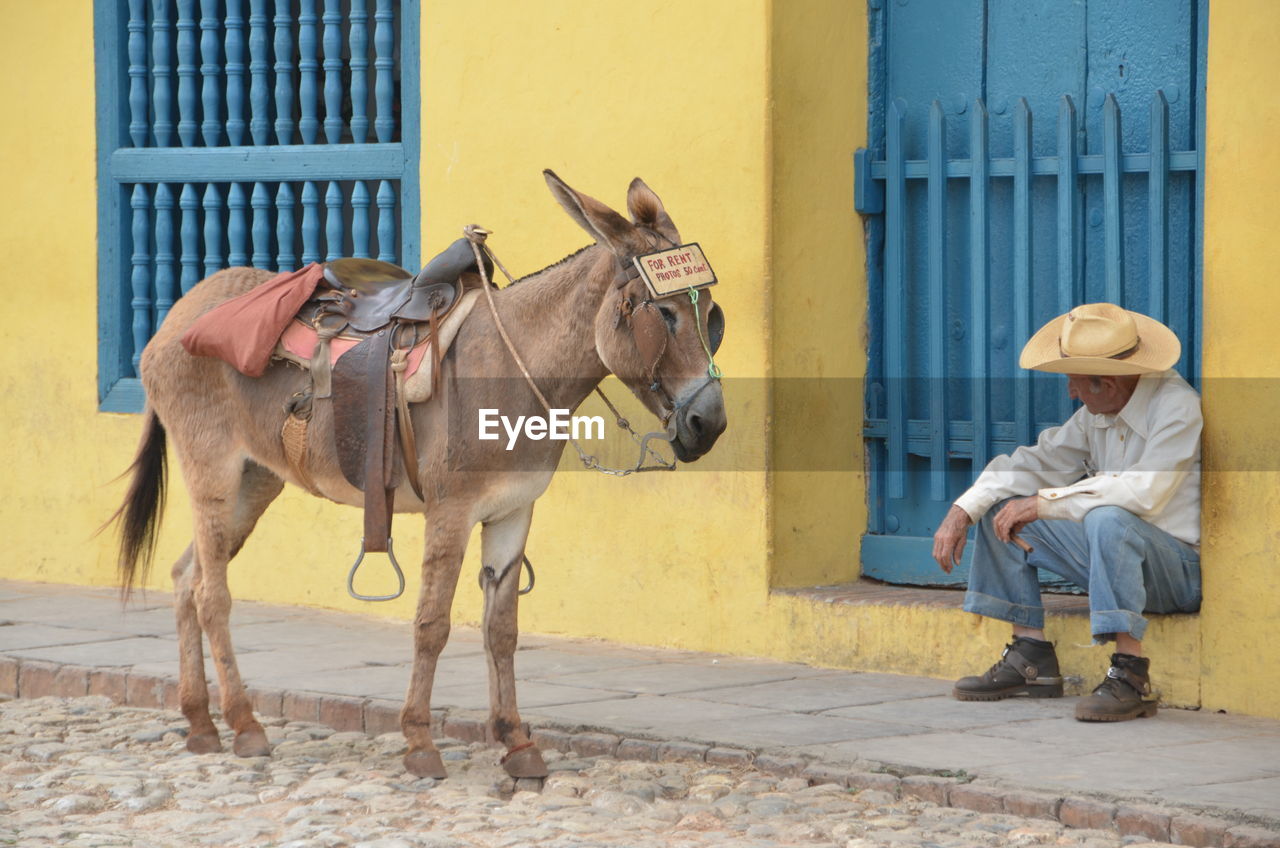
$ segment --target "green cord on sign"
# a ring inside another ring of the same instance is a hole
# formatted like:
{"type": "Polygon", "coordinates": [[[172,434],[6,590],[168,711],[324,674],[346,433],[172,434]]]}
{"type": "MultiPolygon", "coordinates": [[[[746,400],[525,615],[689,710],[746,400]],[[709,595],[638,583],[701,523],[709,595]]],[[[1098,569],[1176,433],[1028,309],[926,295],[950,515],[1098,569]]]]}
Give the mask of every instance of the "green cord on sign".
{"type": "Polygon", "coordinates": [[[695,322],[699,337],[709,362],[707,373],[712,379],[719,380],[722,376],[722,371],[715,363],[709,344],[704,335],[702,327],[702,323],[699,319],[697,306],[699,297],[699,291],[692,287],[687,291],[694,308],[695,322]]]}

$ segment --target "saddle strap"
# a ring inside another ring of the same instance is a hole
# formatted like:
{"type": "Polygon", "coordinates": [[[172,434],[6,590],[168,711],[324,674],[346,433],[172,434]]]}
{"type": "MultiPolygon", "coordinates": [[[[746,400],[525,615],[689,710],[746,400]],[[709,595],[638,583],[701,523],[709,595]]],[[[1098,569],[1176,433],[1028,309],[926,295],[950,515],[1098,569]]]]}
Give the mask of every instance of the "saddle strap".
{"type": "MultiPolygon", "coordinates": [[[[432,373],[432,396],[438,396],[441,378],[442,346],[441,342],[440,315],[434,310],[429,317],[429,328],[431,336],[430,342],[433,368],[432,373]]],[[[457,297],[450,306],[449,313],[460,303],[462,297],[457,297]]]]}
{"type": "MultiPolygon", "coordinates": [[[[400,440],[400,446],[405,473],[416,496],[425,503],[418,470],[416,439],[408,404],[405,380],[409,349],[399,348],[392,352],[390,368],[394,376],[394,389],[397,424],[400,440]]],[[[434,339],[428,344],[436,345],[434,339]]]]}
{"type": "Polygon", "coordinates": [[[331,335],[319,333],[309,367],[314,395],[316,399],[329,399],[332,394],[332,377],[330,357],[331,335]]]}
{"type": "Polygon", "coordinates": [[[334,442],[344,477],[354,486],[364,492],[365,522],[365,549],[370,552],[386,552],[396,483],[394,476],[394,452],[388,451],[395,438],[394,379],[388,364],[390,353],[390,331],[381,331],[366,339],[342,357],[333,371],[333,394],[334,442]]]}
{"type": "Polygon", "coordinates": [[[386,552],[391,538],[391,518],[394,506],[395,487],[392,478],[394,470],[394,453],[388,449],[394,441],[396,421],[393,410],[395,385],[388,363],[391,349],[391,331],[377,333],[370,341],[376,340],[366,360],[365,377],[369,393],[367,408],[367,429],[369,441],[365,467],[365,504],[364,543],[366,552],[386,552]]]}
{"type": "Polygon", "coordinates": [[[313,396],[318,399],[329,399],[332,395],[332,375],[330,353],[331,342],[346,326],[345,317],[334,311],[339,307],[332,300],[325,300],[321,304],[319,313],[314,325],[317,333],[317,340],[309,367],[312,383],[313,396]]]}

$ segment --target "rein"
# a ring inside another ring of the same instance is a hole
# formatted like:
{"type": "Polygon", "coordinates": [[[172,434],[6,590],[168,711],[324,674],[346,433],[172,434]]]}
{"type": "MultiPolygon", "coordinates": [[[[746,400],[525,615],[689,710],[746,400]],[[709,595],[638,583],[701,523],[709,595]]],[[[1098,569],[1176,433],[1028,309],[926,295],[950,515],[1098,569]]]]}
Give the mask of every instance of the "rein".
{"type": "MultiPolygon", "coordinates": [[[[690,297],[695,306],[695,317],[700,339],[711,363],[708,369],[709,379],[683,403],[673,402],[664,390],[669,410],[662,420],[664,430],[650,432],[642,436],[638,435],[626,419],[598,386],[594,389],[614,415],[617,425],[628,432],[639,447],[639,455],[635,466],[618,469],[602,465],[595,456],[586,452],[574,437],[569,439],[585,468],[613,476],[626,476],[639,472],[676,470],[676,460],[669,461],[648,446],[650,441],[656,439],[670,442],[675,439],[675,433],[670,421],[678,411],[692,401],[710,383],[719,379],[721,372],[712,359],[709,346],[702,333],[701,324],[696,314],[697,292],[691,289],[690,297]],[[644,465],[647,456],[652,456],[656,464],[644,465]]],[[[529,386],[547,413],[551,414],[551,407],[533,379],[507,333],[494,304],[482,252],[488,254],[510,282],[515,282],[512,276],[487,244],[487,236],[492,232],[475,225],[469,225],[464,228],[464,234],[472,246],[480,272],[486,300],[500,335],[529,386]]],[[[661,353],[651,368],[656,369],[661,353]]],[[[654,388],[661,389],[660,384],[655,381],[654,388]]]]}

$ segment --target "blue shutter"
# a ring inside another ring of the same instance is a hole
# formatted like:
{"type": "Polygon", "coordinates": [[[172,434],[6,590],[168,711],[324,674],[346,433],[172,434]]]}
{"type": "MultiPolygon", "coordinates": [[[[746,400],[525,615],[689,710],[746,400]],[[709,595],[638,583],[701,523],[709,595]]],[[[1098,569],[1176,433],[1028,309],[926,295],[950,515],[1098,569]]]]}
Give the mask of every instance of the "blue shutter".
{"type": "Polygon", "coordinates": [[[899,0],[871,3],[870,150],[856,154],[856,204],[867,217],[871,339],[865,403],[870,512],[861,552],[864,575],[897,582],[939,584],[965,583],[968,564],[945,576],[931,559],[932,534],[946,511],[993,456],[1011,451],[1072,414],[1063,376],[1027,373],[1016,366],[1021,347],[1040,324],[1082,302],[1110,300],[1169,323],[1183,341],[1180,373],[1198,383],[1199,354],[1206,0],[1167,0],[1143,5],[1047,0],[899,0]]]}
{"type": "Polygon", "coordinates": [[[99,249],[99,398],[103,411],[138,412],[145,401],[136,370],[139,353],[173,303],[199,279],[227,266],[247,264],[274,271],[290,270],[323,257],[373,255],[412,268],[419,264],[419,0],[95,0],[99,249]]]}

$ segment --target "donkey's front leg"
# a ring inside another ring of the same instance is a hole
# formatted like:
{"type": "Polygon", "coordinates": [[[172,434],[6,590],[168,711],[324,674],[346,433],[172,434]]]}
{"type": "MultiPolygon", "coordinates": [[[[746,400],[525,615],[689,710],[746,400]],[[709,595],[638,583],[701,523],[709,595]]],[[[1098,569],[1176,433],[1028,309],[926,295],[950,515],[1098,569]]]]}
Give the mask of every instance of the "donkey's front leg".
{"type": "Polygon", "coordinates": [[[533,506],[530,504],[499,520],[485,523],[482,532],[482,581],[484,588],[484,639],[488,661],[491,711],[490,728],[493,737],[508,749],[501,763],[509,775],[519,778],[547,777],[548,771],[540,753],[525,733],[517,708],[513,657],[517,646],[517,619],[518,593],[524,549],[531,523],[533,506]]]}
{"type": "MultiPolygon", "coordinates": [[[[401,714],[401,726],[409,747],[404,760],[405,768],[415,776],[442,779],[448,776],[431,734],[430,698],[437,661],[449,637],[451,608],[470,530],[463,521],[448,519],[438,514],[428,523],[426,547],[422,569],[422,587],[414,623],[414,657],[410,684],[401,714]]],[[[437,513],[444,511],[436,506],[437,513]]]]}

